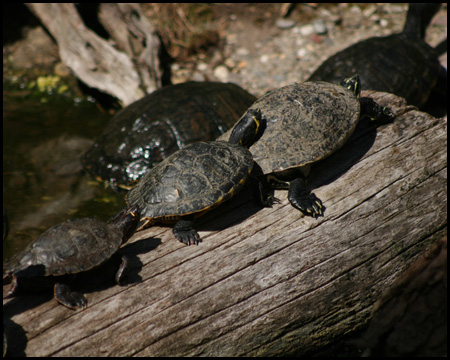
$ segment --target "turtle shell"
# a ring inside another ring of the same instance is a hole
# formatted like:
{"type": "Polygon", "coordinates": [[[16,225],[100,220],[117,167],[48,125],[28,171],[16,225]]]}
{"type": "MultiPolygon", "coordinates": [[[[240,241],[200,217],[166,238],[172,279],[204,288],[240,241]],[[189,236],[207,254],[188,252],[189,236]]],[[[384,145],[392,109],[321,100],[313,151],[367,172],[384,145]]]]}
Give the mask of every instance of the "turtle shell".
{"type": "MultiPolygon", "coordinates": [[[[321,160],[341,147],[352,133],[355,128],[360,116],[360,106],[359,99],[349,90],[339,85],[323,82],[307,82],[292,84],[269,92],[257,100],[249,109],[260,109],[267,122],[264,134],[250,149],[255,161],[260,165],[264,173],[267,174],[305,166],[311,163],[321,160]]],[[[230,131],[223,138],[228,138],[230,131]]]]}
{"type": "Polygon", "coordinates": [[[15,256],[5,267],[8,272],[17,272],[34,267],[41,272],[35,276],[61,275],[78,273],[89,270],[99,265],[111,257],[118,249],[122,242],[122,234],[118,228],[111,227],[97,219],[70,219],[47,230],[36,240],[32,243],[21,253],[15,256]]]}
{"type": "Polygon", "coordinates": [[[352,45],[330,57],[309,77],[308,81],[326,81],[339,84],[341,80],[355,73],[359,74],[362,88],[368,90],[374,90],[392,93],[405,98],[407,102],[421,108],[427,101],[433,92],[437,94],[445,92],[444,103],[446,99],[446,72],[440,64],[437,52],[424,41],[424,35],[426,27],[439,8],[440,4],[411,4],[403,32],[385,37],[373,37],[352,45]]]}
{"type": "Polygon", "coordinates": [[[138,230],[159,221],[176,220],[185,215],[194,214],[200,215],[204,211],[208,210],[231,197],[243,185],[253,166],[252,154],[245,148],[238,145],[218,141],[216,142],[200,142],[189,145],[173,154],[157,165],[141,179],[137,185],[127,194],[127,204],[132,205],[138,205],[141,210],[141,221],[138,230]]]}
{"type": "Polygon", "coordinates": [[[392,93],[405,98],[408,103],[420,107],[425,104],[438,81],[441,71],[441,66],[432,48],[423,42],[412,41],[398,34],[383,38],[372,38],[349,47],[329,58],[312,74],[309,80],[322,80],[337,83],[350,74],[358,72],[361,79],[361,87],[368,90],[374,90],[392,93]]]}
{"type": "Polygon", "coordinates": [[[214,140],[230,128],[256,99],[253,95],[236,85],[229,83],[205,82],[188,82],[162,88],[128,106],[116,114],[94,145],[82,158],[82,162],[85,168],[94,175],[110,183],[113,190],[118,186],[128,188],[151,168],[174,152],[192,142],[214,140]]]}
{"type": "Polygon", "coordinates": [[[5,266],[6,273],[13,274],[19,273],[25,277],[48,276],[56,276],[83,272],[94,268],[108,260],[119,248],[122,243],[132,235],[139,219],[139,211],[137,207],[131,207],[123,210],[107,223],[94,218],[70,219],[49,229],[33,242],[22,252],[14,256],[5,266]]]}

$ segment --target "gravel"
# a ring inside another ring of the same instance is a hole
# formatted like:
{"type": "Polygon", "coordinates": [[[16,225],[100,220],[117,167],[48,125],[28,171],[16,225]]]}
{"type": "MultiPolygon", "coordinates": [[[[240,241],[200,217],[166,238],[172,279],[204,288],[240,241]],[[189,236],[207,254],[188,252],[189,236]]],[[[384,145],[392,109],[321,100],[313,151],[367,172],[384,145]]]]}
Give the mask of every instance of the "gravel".
{"type": "MultiPolygon", "coordinates": [[[[271,89],[287,85],[291,83],[304,81],[321,63],[331,55],[361,40],[376,36],[385,36],[402,30],[406,16],[407,4],[298,4],[287,17],[279,16],[268,17],[260,23],[250,15],[237,9],[233,12],[232,3],[228,9],[228,25],[221,35],[224,40],[223,51],[217,51],[208,62],[199,58],[195,63],[194,69],[186,69],[175,63],[173,81],[175,83],[190,80],[202,81],[211,80],[236,83],[259,97],[271,89]]],[[[445,3],[433,20],[427,31],[427,42],[434,46],[447,37],[447,7],[445,3]]],[[[447,66],[446,53],[442,58],[443,66],[447,66]]]]}

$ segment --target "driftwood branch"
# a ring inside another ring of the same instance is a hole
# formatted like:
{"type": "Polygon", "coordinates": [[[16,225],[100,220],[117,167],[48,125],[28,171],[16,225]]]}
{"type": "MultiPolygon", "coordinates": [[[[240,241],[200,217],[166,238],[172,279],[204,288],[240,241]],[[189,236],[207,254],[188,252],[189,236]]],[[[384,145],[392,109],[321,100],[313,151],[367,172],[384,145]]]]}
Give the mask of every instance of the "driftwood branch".
{"type": "Polygon", "coordinates": [[[100,6],[99,18],[106,30],[110,31],[111,40],[117,45],[118,49],[109,41],[102,38],[85,26],[74,5],[69,3],[58,4],[54,3],[50,4],[27,3],[28,8],[37,16],[52,35],[58,44],[61,60],[72,69],[75,75],[86,84],[118,98],[125,106],[160,87],[162,73],[158,56],[160,48],[160,41],[153,27],[143,14],[139,4],[104,4],[100,6]]]}
{"type": "Polygon", "coordinates": [[[311,184],[326,207],[325,216],[317,220],[303,216],[289,204],[283,191],[275,194],[283,202],[261,210],[245,192],[199,219],[197,226],[203,239],[199,246],[185,247],[174,239],[169,227],[156,227],[137,233],[121,251],[133,259],[129,285],[98,288],[85,293],[90,305],[83,311],[71,311],[57,304],[51,297],[38,294],[7,299],[4,308],[11,354],[25,354],[29,356],[171,356],[299,355],[311,353],[369,324],[373,306],[410,265],[446,232],[447,212],[447,143],[446,120],[434,118],[405,105],[402,100],[391,95],[374,93],[378,101],[390,107],[397,115],[395,122],[375,129],[362,126],[345,147],[315,167],[311,184]]]}

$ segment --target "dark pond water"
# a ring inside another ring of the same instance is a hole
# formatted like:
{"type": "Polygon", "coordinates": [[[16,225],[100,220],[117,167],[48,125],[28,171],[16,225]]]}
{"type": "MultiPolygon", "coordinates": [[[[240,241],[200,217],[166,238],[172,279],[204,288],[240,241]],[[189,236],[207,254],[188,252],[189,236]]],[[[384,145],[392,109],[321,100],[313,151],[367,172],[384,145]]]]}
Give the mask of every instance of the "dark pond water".
{"type": "Polygon", "coordinates": [[[3,206],[7,210],[10,226],[9,234],[3,245],[3,259],[8,258],[13,254],[24,249],[28,243],[37,238],[43,231],[69,218],[95,216],[105,221],[124,206],[124,194],[116,194],[96,181],[82,170],[79,158],[89,147],[111,117],[100,110],[97,105],[86,100],[76,100],[62,95],[42,96],[37,97],[4,90],[3,97],[3,206]]]}

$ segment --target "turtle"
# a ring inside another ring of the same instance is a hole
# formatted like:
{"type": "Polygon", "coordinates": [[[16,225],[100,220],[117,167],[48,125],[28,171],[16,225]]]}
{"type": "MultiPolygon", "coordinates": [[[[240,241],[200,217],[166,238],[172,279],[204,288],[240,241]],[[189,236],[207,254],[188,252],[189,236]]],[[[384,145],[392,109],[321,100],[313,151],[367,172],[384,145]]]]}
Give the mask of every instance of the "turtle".
{"type": "Polygon", "coordinates": [[[288,198],[291,204],[306,215],[316,218],[324,215],[325,208],[320,199],[308,189],[306,181],[311,165],[325,158],[340,148],[352,134],[362,114],[368,115],[380,123],[392,121],[392,114],[390,110],[379,105],[371,98],[359,97],[361,89],[358,74],[344,80],[340,85],[324,82],[312,82],[296,83],[270,91],[257,100],[242,117],[236,125],[218,139],[236,142],[253,126],[255,111],[260,111],[267,126],[263,135],[250,149],[256,163],[261,167],[269,187],[273,189],[288,190],[288,198]]]}
{"type": "MultiPolygon", "coordinates": [[[[87,307],[87,301],[83,294],[71,290],[69,285],[72,275],[87,272],[102,265],[114,255],[122,244],[134,233],[140,217],[139,209],[136,205],[122,210],[106,223],[95,218],[70,219],[52,227],[46,231],[37,239],[30,244],[23,252],[19,253],[6,263],[4,277],[12,277],[12,284],[8,296],[16,294],[18,290],[27,287],[36,289],[50,284],[54,285],[54,296],[57,301],[66,307],[72,309],[87,307]]],[[[116,280],[119,285],[128,262],[126,257],[122,257],[122,262],[116,274],[116,280]]]]}
{"type": "Polygon", "coordinates": [[[308,79],[308,81],[324,81],[338,83],[344,78],[356,73],[360,75],[362,88],[366,90],[373,90],[393,93],[406,99],[408,103],[423,108],[429,99],[436,104],[440,102],[446,104],[447,94],[447,73],[445,68],[441,66],[438,57],[441,53],[446,51],[446,40],[434,49],[424,41],[425,31],[435,13],[439,10],[440,4],[430,3],[420,4],[414,3],[409,6],[403,32],[384,37],[373,37],[352,45],[330,57],[319,66],[308,79]]]}
{"type": "Polygon", "coordinates": [[[213,140],[230,128],[257,98],[235,84],[215,82],[188,82],[164,87],[131,104],[116,114],[91,148],[80,158],[85,169],[99,179],[107,182],[113,190],[117,191],[121,189],[129,190],[148,170],[177,150],[193,142],[213,140]]]}
{"type": "MultiPolygon", "coordinates": [[[[159,222],[175,222],[172,231],[175,237],[181,242],[187,245],[199,244],[201,239],[198,233],[192,226],[195,219],[235,195],[242,187],[248,178],[256,179],[251,173],[253,168],[253,159],[248,147],[262,134],[264,127],[260,115],[254,113],[255,118],[251,125],[247,128],[247,132],[234,143],[219,141],[199,142],[191,144],[171,155],[149,171],[127,195],[126,200],[128,205],[138,205],[141,210],[141,219],[137,231],[141,230],[159,222]]],[[[271,206],[274,200],[269,193],[267,184],[257,179],[258,185],[256,191],[258,199],[263,206],[271,206]]]]}

